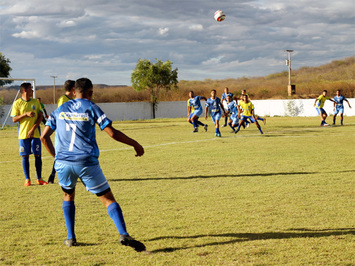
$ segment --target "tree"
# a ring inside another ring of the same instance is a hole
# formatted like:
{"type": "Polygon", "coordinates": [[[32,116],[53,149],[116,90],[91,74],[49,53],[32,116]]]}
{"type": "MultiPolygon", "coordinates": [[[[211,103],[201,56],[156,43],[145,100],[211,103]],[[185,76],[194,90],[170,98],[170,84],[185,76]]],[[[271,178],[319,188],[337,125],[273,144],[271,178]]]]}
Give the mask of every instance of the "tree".
{"type": "Polygon", "coordinates": [[[151,60],[143,59],[145,60],[139,59],[137,63],[136,67],[133,71],[131,77],[132,86],[134,90],[138,91],[148,90],[150,91],[151,99],[153,114],[153,118],[155,118],[155,111],[157,106],[158,100],[158,96],[161,89],[169,90],[172,88],[176,88],[178,82],[177,78],[178,74],[178,68],[172,70],[172,62],[168,60],[166,62],[156,59],[157,62],[154,64],[149,61],[151,60]]]}
{"type": "MultiPolygon", "coordinates": [[[[7,58],[4,57],[0,51],[0,77],[4,77],[5,78],[9,77],[10,73],[10,72],[12,69],[9,64],[12,62],[7,58]]],[[[4,86],[3,85],[12,83],[14,81],[4,80],[0,80],[0,86],[4,86]]]]}

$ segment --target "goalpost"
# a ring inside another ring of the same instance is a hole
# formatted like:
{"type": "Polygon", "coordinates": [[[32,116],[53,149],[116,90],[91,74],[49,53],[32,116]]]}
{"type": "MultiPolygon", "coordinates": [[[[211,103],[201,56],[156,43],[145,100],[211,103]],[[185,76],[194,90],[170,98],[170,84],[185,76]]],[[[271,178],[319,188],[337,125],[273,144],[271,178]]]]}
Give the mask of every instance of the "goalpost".
{"type": "MultiPolygon", "coordinates": [[[[36,86],[35,79],[31,78],[6,78],[0,77],[0,80],[17,81],[24,81],[22,82],[30,81],[32,82],[33,92],[33,98],[36,98],[36,86]]],[[[13,101],[6,117],[1,128],[2,131],[4,127],[5,126],[8,119],[10,115],[13,105],[17,98],[20,92],[20,89],[19,89],[13,101]]]]}

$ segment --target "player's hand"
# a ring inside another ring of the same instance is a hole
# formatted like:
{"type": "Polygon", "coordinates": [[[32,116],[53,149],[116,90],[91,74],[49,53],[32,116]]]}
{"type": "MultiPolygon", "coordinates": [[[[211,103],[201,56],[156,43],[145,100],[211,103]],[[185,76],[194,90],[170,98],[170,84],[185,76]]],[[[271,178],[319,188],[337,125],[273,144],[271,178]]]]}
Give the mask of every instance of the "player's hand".
{"type": "Polygon", "coordinates": [[[29,117],[35,117],[35,113],[31,111],[27,112],[26,111],[26,115],[29,117]]]}
{"type": "Polygon", "coordinates": [[[135,152],[136,150],[136,155],[134,156],[138,157],[142,156],[144,153],[144,149],[141,145],[137,143],[138,144],[134,146],[135,152]]]}
{"type": "Polygon", "coordinates": [[[33,138],[34,134],[34,130],[30,129],[28,133],[27,134],[28,139],[29,138],[33,138]]]}

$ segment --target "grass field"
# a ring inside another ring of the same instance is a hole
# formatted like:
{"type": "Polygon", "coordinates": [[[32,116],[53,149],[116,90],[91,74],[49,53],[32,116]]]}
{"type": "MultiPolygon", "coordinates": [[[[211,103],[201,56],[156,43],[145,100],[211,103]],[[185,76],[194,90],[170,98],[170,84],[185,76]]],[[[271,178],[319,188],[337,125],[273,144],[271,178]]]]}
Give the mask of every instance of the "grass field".
{"type": "MultiPolygon", "coordinates": [[[[100,160],[102,168],[123,211],[128,229],[131,235],[145,243],[149,252],[139,253],[118,244],[118,234],[111,219],[95,195],[88,193],[82,185],[78,184],[76,196],[76,233],[79,246],[70,248],[63,245],[66,233],[62,209],[62,192],[58,185],[23,187],[24,177],[18,150],[17,128],[6,128],[0,132],[0,197],[1,201],[0,216],[0,264],[20,264],[24,265],[49,264],[63,265],[70,264],[93,265],[275,265],[286,264],[295,265],[320,264],[355,265],[355,117],[345,117],[345,126],[319,127],[319,118],[290,118],[276,117],[267,119],[267,124],[262,126],[265,134],[261,136],[254,124],[235,135],[229,133],[230,129],[222,128],[222,138],[215,138],[211,120],[207,121],[210,127],[208,132],[191,133],[193,127],[182,119],[168,119],[114,123],[115,127],[137,140],[145,147],[145,156],[136,158],[132,149],[112,140],[103,132],[97,131],[97,138],[101,151],[100,160]]],[[[47,179],[54,161],[43,149],[43,177],[47,179]]],[[[31,176],[35,180],[34,159],[30,158],[31,176]]]]}

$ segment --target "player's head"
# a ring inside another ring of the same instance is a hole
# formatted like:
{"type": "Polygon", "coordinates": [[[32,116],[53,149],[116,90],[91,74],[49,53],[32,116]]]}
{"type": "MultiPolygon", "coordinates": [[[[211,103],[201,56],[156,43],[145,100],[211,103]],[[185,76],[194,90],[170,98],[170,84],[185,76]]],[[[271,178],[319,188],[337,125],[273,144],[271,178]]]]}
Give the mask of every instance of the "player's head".
{"type": "Polygon", "coordinates": [[[212,90],[211,91],[211,96],[214,97],[216,96],[216,90],[214,89],[212,90]]]}
{"type": "Polygon", "coordinates": [[[20,93],[23,94],[25,93],[31,97],[33,95],[33,91],[31,83],[25,82],[26,83],[22,83],[20,87],[20,93]]]}
{"type": "Polygon", "coordinates": [[[228,103],[230,103],[232,101],[232,97],[229,95],[228,94],[227,98],[226,98],[228,103]]]}
{"type": "Polygon", "coordinates": [[[193,91],[189,91],[189,97],[192,98],[194,97],[194,92],[193,91]]]}
{"type": "Polygon", "coordinates": [[[322,96],[326,96],[327,94],[327,90],[323,90],[322,94],[324,95],[322,96]]]}
{"type": "Polygon", "coordinates": [[[248,102],[248,96],[249,95],[245,94],[243,96],[242,94],[242,99],[244,102],[248,102]]]}
{"type": "Polygon", "coordinates": [[[246,94],[246,90],[244,88],[241,92],[242,95],[245,95],[246,94]]]}
{"type": "Polygon", "coordinates": [[[75,85],[75,81],[73,80],[66,80],[64,84],[64,88],[66,92],[71,92],[73,89],[75,85]]]}
{"type": "Polygon", "coordinates": [[[81,78],[75,81],[75,94],[78,95],[82,95],[82,98],[86,98],[90,100],[92,96],[93,92],[93,85],[90,79],[86,78],[81,78]]]}
{"type": "Polygon", "coordinates": [[[337,90],[336,93],[337,96],[340,96],[341,94],[341,90],[337,90]]]}
{"type": "Polygon", "coordinates": [[[229,92],[229,88],[227,87],[225,87],[224,90],[225,93],[228,93],[229,92]]]}

